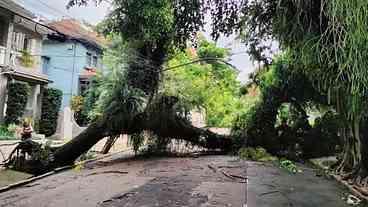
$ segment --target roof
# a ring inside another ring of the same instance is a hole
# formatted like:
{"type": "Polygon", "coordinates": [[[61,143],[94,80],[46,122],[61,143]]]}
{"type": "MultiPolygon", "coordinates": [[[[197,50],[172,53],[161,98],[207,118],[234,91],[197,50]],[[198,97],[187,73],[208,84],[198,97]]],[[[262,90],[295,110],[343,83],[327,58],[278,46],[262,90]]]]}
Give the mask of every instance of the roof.
{"type": "Polygon", "coordinates": [[[89,28],[85,25],[74,19],[62,19],[64,20],[55,21],[48,24],[48,26],[52,28],[58,32],[64,35],[70,39],[73,39],[85,44],[101,49],[106,45],[106,40],[100,35],[96,32],[89,28]]]}
{"type": "Polygon", "coordinates": [[[32,82],[43,84],[46,84],[54,82],[52,81],[45,75],[44,74],[30,73],[26,71],[22,70],[11,70],[3,72],[4,75],[7,75],[16,79],[32,82]]]}
{"type": "Polygon", "coordinates": [[[14,13],[27,18],[32,19],[33,19],[37,17],[31,12],[20,5],[16,3],[12,0],[0,0],[0,7],[4,8],[14,13]]]}

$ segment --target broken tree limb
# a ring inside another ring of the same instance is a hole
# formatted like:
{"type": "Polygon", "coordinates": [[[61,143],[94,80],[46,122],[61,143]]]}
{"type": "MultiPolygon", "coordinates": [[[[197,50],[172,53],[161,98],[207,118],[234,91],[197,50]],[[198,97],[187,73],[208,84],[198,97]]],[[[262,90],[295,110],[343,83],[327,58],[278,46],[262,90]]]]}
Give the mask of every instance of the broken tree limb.
{"type": "Polygon", "coordinates": [[[86,175],[87,176],[95,175],[104,174],[127,174],[129,173],[125,171],[121,171],[111,170],[109,171],[94,172],[86,175]]]}
{"type": "Polygon", "coordinates": [[[215,173],[217,172],[217,169],[213,166],[209,164],[208,163],[208,167],[215,173]]]}
{"type": "Polygon", "coordinates": [[[280,193],[280,191],[276,190],[275,191],[271,191],[263,193],[262,193],[258,196],[263,196],[276,193],[280,193]]]}

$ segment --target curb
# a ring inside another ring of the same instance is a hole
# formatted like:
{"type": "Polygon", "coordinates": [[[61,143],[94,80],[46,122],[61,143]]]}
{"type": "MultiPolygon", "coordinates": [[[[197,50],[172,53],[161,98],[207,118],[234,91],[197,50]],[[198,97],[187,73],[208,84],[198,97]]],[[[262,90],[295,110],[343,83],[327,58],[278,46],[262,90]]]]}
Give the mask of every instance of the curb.
{"type": "MultiPolygon", "coordinates": [[[[359,197],[359,198],[368,202],[368,197],[364,195],[358,191],[351,185],[346,181],[342,180],[340,176],[335,174],[330,173],[326,173],[326,175],[327,175],[334,180],[339,184],[340,184],[348,190],[349,190],[349,192],[355,196],[359,197]]],[[[307,161],[312,164],[315,167],[321,170],[326,171],[326,170],[323,166],[316,164],[318,163],[313,162],[310,160],[307,161]]]]}
{"type": "Polygon", "coordinates": [[[54,170],[44,174],[34,177],[24,180],[11,184],[8,185],[4,187],[0,188],[0,193],[2,193],[10,190],[30,183],[36,181],[54,174],[65,170],[73,168],[74,165],[69,165],[71,166],[66,166],[54,169],[54,170]]]}

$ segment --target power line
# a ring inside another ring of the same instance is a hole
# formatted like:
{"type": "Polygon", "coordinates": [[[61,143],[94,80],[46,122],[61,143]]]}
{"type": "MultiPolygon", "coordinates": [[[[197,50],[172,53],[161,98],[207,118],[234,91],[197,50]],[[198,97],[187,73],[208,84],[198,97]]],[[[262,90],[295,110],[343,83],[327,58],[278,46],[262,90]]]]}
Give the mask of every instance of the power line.
{"type": "MultiPolygon", "coordinates": [[[[61,14],[62,17],[68,17],[70,19],[76,19],[76,18],[68,14],[63,11],[52,6],[41,0],[33,0],[35,1],[29,0],[25,0],[27,1],[34,5],[36,4],[33,4],[37,2],[40,5],[42,5],[50,10],[52,10],[55,12],[51,12],[48,14],[52,14],[57,13],[61,14]]],[[[79,37],[83,37],[87,35],[86,33],[82,33],[78,31],[72,31],[75,33],[79,35],[81,36],[79,37]]],[[[56,31],[58,30],[54,29],[52,29],[56,31]]],[[[64,34],[67,35],[69,34],[64,34]]]]}
{"type": "Polygon", "coordinates": [[[218,58],[201,58],[185,63],[174,66],[168,67],[163,69],[162,71],[167,71],[172,70],[189,65],[194,64],[199,62],[208,61],[212,61],[221,62],[231,67],[237,71],[239,71],[235,66],[228,62],[222,59],[218,58]]]}
{"type": "MultiPolygon", "coordinates": [[[[50,10],[52,10],[56,13],[61,14],[61,16],[65,16],[73,19],[73,17],[66,13],[46,3],[41,0],[34,0],[36,1],[28,0],[23,0],[26,1],[34,5],[35,5],[34,3],[36,2],[40,4],[38,5],[42,5],[50,10]]],[[[48,14],[53,14],[53,12],[52,12],[48,14]]]]}

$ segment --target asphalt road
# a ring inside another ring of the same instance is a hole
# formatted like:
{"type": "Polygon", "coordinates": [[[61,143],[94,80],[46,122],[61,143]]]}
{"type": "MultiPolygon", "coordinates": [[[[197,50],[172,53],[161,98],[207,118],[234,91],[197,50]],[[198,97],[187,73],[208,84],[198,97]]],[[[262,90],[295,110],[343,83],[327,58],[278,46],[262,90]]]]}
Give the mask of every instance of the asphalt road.
{"type": "Polygon", "coordinates": [[[9,191],[0,194],[0,207],[15,207],[89,207],[93,206],[110,207],[114,206],[125,207],[149,207],[158,206],[173,207],[177,206],[196,207],[202,206],[211,207],[217,206],[224,207],[232,207],[244,206],[246,199],[246,184],[244,179],[246,171],[245,161],[240,161],[236,157],[226,156],[212,156],[177,158],[157,158],[143,159],[127,158],[131,155],[121,156],[116,155],[111,157],[88,164],[82,167],[60,173],[26,185],[22,187],[9,191]],[[230,174],[240,176],[240,178],[231,177],[230,174]]]}
{"type": "Polygon", "coordinates": [[[269,163],[268,164],[253,162],[247,162],[248,182],[248,207],[343,207],[348,206],[342,197],[346,196],[346,191],[335,181],[316,175],[320,174],[316,170],[299,164],[299,168],[303,171],[295,174],[291,174],[287,171],[269,163]]]}
{"type": "Polygon", "coordinates": [[[320,176],[316,176],[316,170],[305,166],[298,166],[303,171],[294,175],[270,163],[246,162],[231,156],[209,156],[174,158],[134,158],[132,152],[111,155],[101,160],[95,161],[79,167],[53,175],[26,185],[0,194],[0,207],[89,207],[93,206],[104,207],[154,207],[158,206],[179,207],[280,207],[343,207],[348,205],[341,199],[346,193],[342,187],[333,180],[329,180],[320,176]]]}

